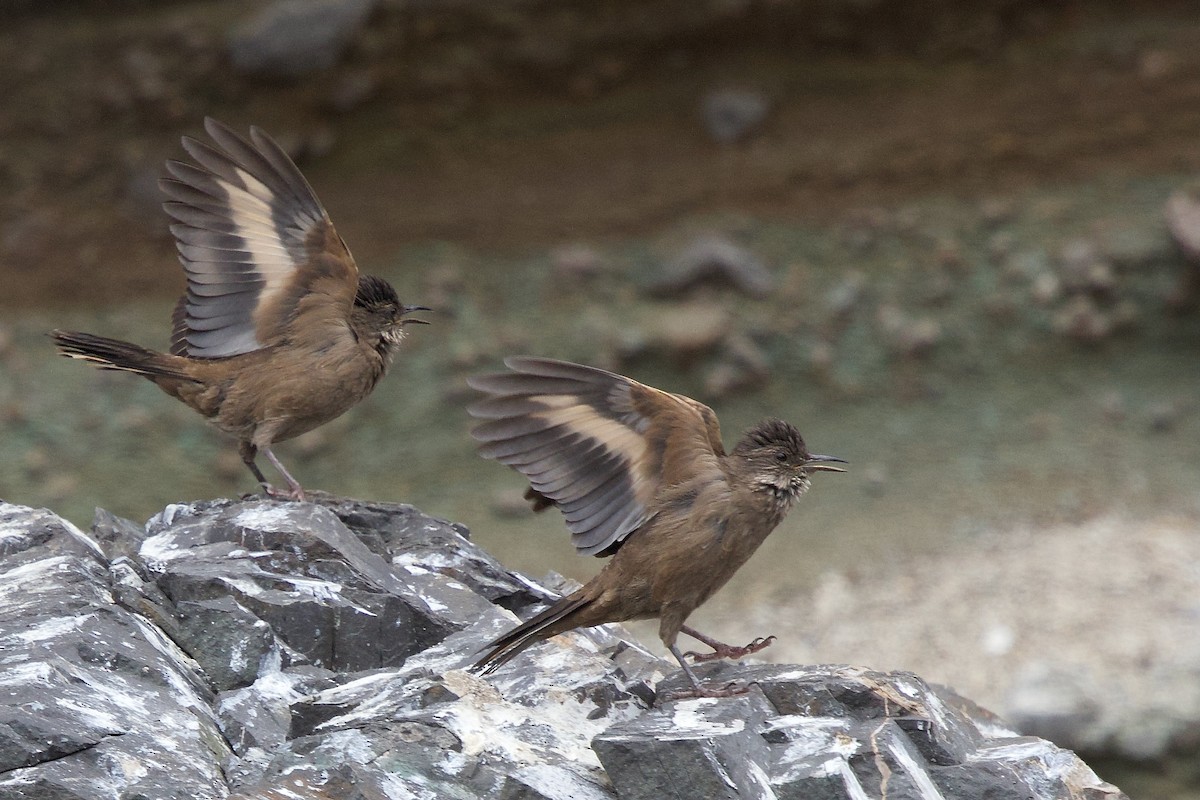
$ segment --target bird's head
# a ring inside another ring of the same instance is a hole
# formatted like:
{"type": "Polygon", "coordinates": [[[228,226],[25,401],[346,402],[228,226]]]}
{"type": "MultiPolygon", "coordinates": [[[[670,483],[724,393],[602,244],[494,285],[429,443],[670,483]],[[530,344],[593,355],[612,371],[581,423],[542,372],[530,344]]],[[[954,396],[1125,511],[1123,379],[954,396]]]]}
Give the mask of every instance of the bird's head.
{"type": "Polygon", "coordinates": [[[811,473],[819,471],[842,472],[846,471],[829,463],[846,463],[843,459],[831,456],[810,454],[798,430],[789,423],[775,419],[766,419],[750,429],[737,444],[732,455],[740,459],[743,465],[742,470],[749,478],[755,491],[769,492],[782,506],[787,507],[809,489],[811,473]]]}
{"type": "Polygon", "coordinates": [[[364,275],[359,278],[358,287],[354,302],[353,317],[361,334],[365,334],[372,339],[372,343],[386,358],[404,337],[404,326],[411,324],[428,324],[426,320],[405,316],[415,311],[427,311],[431,309],[421,306],[407,306],[402,304],[394,288],[387,281],[374,276],[364,275]]]}

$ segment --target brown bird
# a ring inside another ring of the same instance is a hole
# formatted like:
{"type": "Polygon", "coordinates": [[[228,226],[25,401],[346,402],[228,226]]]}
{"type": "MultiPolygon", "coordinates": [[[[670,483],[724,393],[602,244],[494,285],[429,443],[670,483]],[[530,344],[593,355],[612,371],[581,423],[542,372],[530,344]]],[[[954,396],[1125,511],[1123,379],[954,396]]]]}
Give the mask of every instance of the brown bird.
{"type": "Polygon", "coordinates": [[[362,275],[311,187],[287,154],[264,131],[252,126],[249,141],[218,121],[206,119],[204,125],[215,147],[185,136],[181,142],[197,165],[171,160],[165,165],[171,177],[160,181],[179,255],[187,277],[187,291],[175,307],[170,354],[87,333],[57,330],[50,334],[63,355],[144,376],[239,440],[242,459],[268,495],[304,499],[304,491],[271,450],[273,443],[295,437],[336,418],[368,395],[387,369],[408,324],[425,321],[405,316],[426,307],[402,305],[393,287],[381,278],[362,275]],[[261,450],[290,485],[287,494],[273,488],[255,463],[261,450]]]}
{"type": "Polygon", "coordinates": [[[846,462],[833,456],[810,454],[798,431],[786,422],[768,418],[749,430],[728,455],[723,448],[717,416],[710,408],[686,396],[664,392],[608,371],[572,363],[531,357],[506,358],[510,372],[476,376],[467,382],[489,396],[469,407],[471,415],[487,420],[472,430],[482,456],[510,465],[531,481],[526,496],[537,511],[556,504],[562,512],[576,548],[582,555],[612,556],[610,563],[584,586],[494,641],[473,668],[488,674],[532,644],[575,628],[642,618],[660,617],[660,638],[681,665],[696,694],[713,696],[729,692],[702,688],[675,642],[680,631],[714,648],[696,660],[742,656],[768,646],[773,636],[736,648],[703,635],[684,624],[688,616],[728,580],[749,558],[809,486],[811,472],[844,470],[827,462],[846,462]]]}

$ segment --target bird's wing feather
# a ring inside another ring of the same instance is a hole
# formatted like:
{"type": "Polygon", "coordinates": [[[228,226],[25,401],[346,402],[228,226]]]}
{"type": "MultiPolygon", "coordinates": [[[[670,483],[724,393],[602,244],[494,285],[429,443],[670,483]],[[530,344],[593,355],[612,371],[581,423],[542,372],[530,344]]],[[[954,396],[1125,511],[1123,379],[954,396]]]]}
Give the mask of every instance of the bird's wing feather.
{"type": "Polygon", "coordinates": [[[205,119],[205,127],[215,146],[185,137],[182,145],[197,164],[167,161],[168,177],[159,182],[168,199],[163,206],[176,223],[171,226],[189,287],[175,314],[171,352],[201,358],[228,356],[253,351],[279,342],[297,320],[307,317],[335,328],[349,315],[358,283],[358,269],[310,185],[284,151],[260,129],[251,128],[249,141],[216,120],[205,119]]]}
{"type": "Polygon", "coordinates": [[[511,371],[471,377],[469,385],[489,396],[470,407],[471,415],[486,420],[472,430],[482,455],[513,467],[525,476],[536,493],[554,502],[563,513],[575,547],[583,554],[611,554],[622,541],[651,518],[664,485],[708,479],[723,480],[718,457],[724,454],[716,415],[708,407],[689,398],[658,390],[605,370],[549,359],[517,357],[504,361],[511,371]]]}

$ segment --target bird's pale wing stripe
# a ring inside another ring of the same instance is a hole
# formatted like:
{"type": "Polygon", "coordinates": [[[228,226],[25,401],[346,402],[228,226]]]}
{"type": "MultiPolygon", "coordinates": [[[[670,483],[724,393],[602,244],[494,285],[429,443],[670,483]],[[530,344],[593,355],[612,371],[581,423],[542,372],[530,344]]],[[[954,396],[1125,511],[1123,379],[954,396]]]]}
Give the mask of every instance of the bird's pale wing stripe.
{"type": "MultiPolygon", "coordinates": [[[[557,410],[548,408],[530,415],[490,420],[483,423],[473,430],[473,435],[480,441],[508,440],[540,432],[549,428],[560,428],[571,425],[575,431],[581,429],[573,423],[578,422],[582,424],[595,418],[597,413],[589,406],[578,405],[557,410]]],[[[608,420],[611,424],[619,426],[619,423],[608,420]]]]}
{"type": "MultiPolygon", "coordinates": [[[[473,388],[497,397],[530,396],[576,396],[588,393],[595,389],[595,385],[574,379],[560,378],[534,378],[524,375],[508,373],[495,373],[469,377],[467,383],[473,388]]],[[[489,401],[479,401],[485,403],[489,401]]]]}
{"type": "Polygon", "coordinates": [[[652,425],[642,406],[653,412],[670,396],[612,373],[567,362],[514,356],[504,361],[513,372],[478,376],[468,383],[489,396],[470,407],[470,413],[484,421],[471,432],[481,442],[480,453],[517,468],[537,491],[555,502],[563,513],[575,546],[585,553],[601,553],[644,523],[648,516],[645,504],[652,496],[659,476],[644,474],[650,459],[650,444],[646,436],[652,425]]]}
{"type": "Polygon", "coordinates": [[[492,398],[474,403],[471,407],[471,414],[477,418],[488,419],[501,419],[521,416],[526,414],[537,413],[554,406],[555,402],[561,399],[574,403],[574,398],[565,398],[553,396],[535,395],[509,395],[502,397],[492,398]]]}
{"type": "MultiPolygon", "coordinates": [[[[300,274],[309,267],[311,243],[332,241],[340,246],[334,255],[346,258],[325,211],[301,173],[277,145],[258,129],[251,129],[252,143],[222,124],[208,118],[204,123],[213,145],[185,136],[182,146],[196,163],[167,162],[168,177],[159,182],[169,201],[163,205],[172,219],[179,255],[188,276],[190,291],[173,335],[183,353],[199,357],[227,356],[259,349],[280,334],[297,296],[295,281],[311,279],[300,274]]],[[[345,286],[335,296],[348,307],[357,286],[357,272],[351,261],[347,266],[345,286]]]]}

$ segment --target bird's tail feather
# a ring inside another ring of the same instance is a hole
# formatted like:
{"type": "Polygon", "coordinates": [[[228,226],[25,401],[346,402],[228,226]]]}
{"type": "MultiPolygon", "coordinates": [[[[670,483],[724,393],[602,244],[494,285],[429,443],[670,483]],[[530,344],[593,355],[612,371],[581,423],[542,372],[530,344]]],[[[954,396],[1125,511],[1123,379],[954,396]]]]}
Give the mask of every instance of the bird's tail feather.
{"type": "Polygon", "coordinates": [[[178,366],[179,357],[157,352],[135,344],[81,332],[56,330],[50,334],[60,353],[65,356],[91,362],[104,369],[132,372],[149,378],[162,377],[189,380],[194,379],[178,366]]]}
{"type": "Polygon", "coordinates": [[[576,622],[568,619],[590,604],[592,600],[580,591],[561,599],[548,608],[485,646],[488,652],[473,665],[471,669],[485,675],[494,671],[531,645],[578,626],[576,622]]]}

